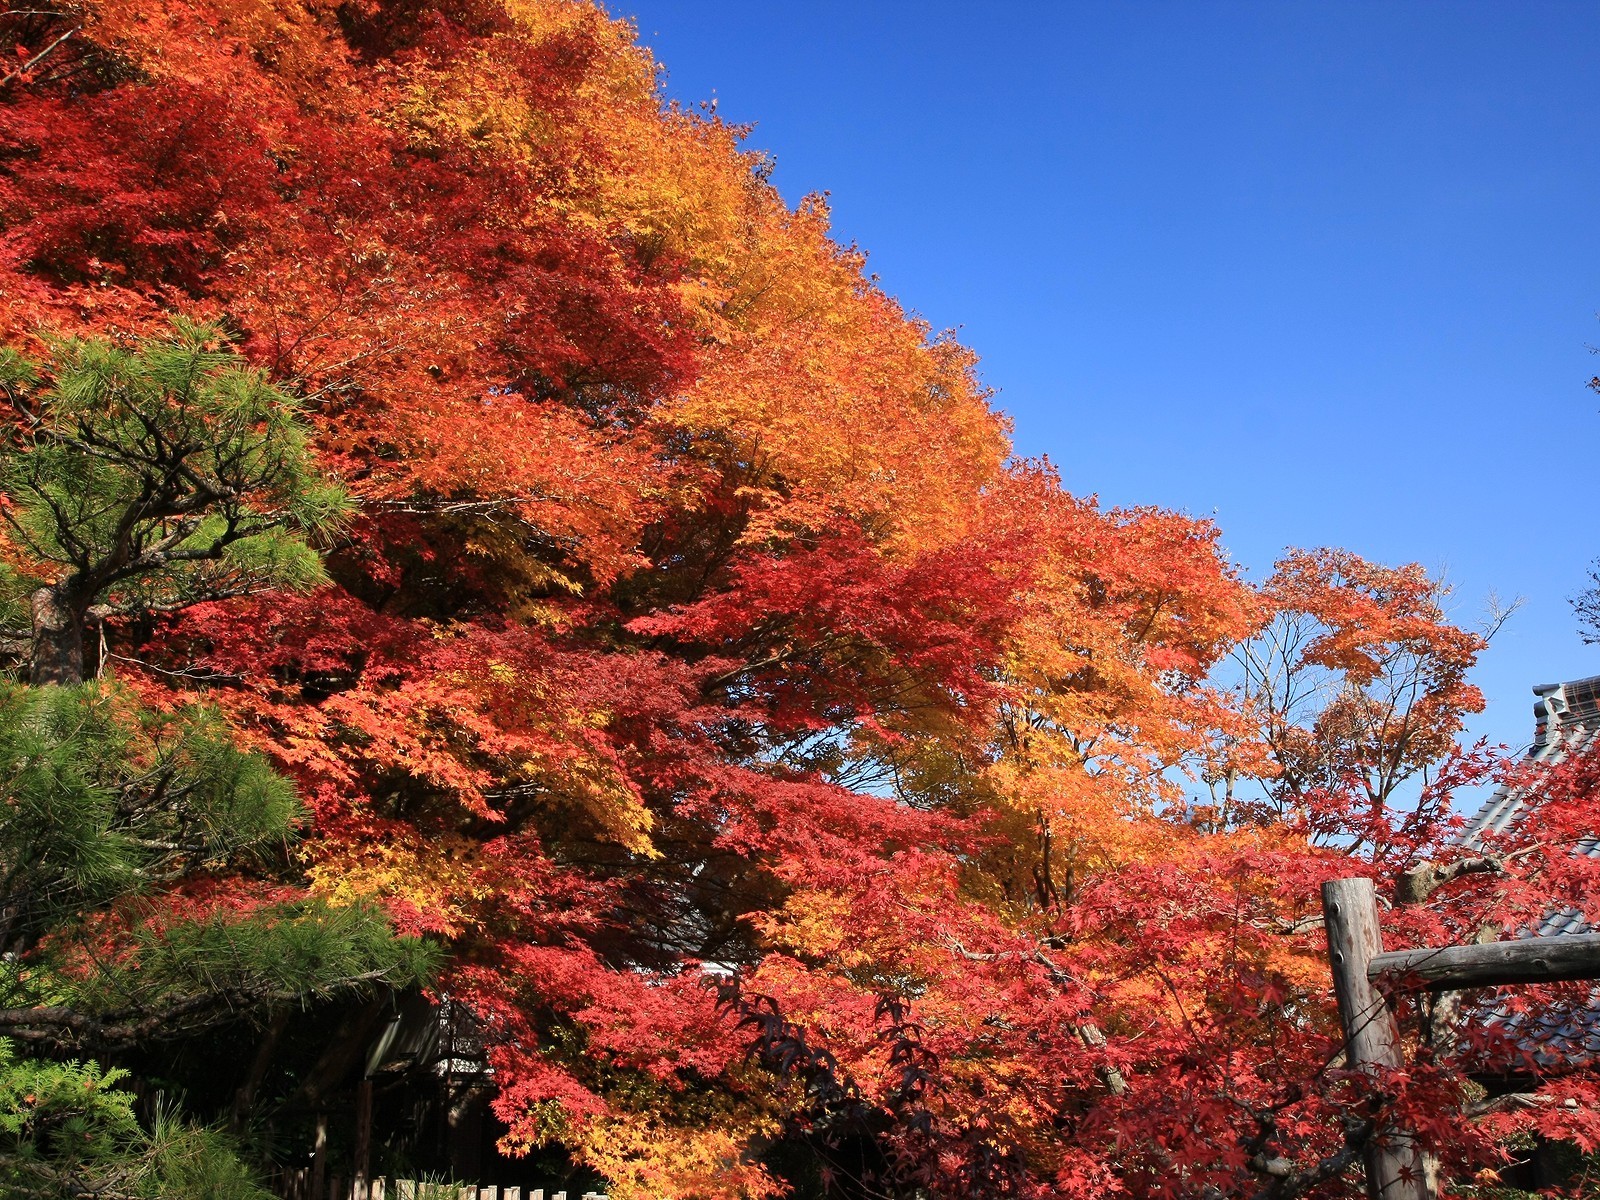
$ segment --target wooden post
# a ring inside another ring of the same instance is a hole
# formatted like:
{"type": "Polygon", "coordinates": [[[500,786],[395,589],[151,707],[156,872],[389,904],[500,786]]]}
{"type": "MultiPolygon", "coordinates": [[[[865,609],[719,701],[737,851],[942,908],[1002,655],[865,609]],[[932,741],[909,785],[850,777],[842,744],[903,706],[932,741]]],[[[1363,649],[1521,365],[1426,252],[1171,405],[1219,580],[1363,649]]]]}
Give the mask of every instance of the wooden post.
{"type": "Polygon", "coordinates": [[[356,1122],[354,1156],[355,1178],[353,1188],[353,1200],[369,1200],[373,1088],[372,1079],[364,1079],[358,1084],[356,1100],[356,1122]]]}
{"type": "MultiPolygon", "coordinates": [[[[1356,1069],[1404,1067],[1398,1026],[1394,1014],[1367,977],[1370,960],[1382,953],[1381,934],[1375,888],[1368,878],[1328,881],[1321,888],[1333,981],[1344,1034],[1348,1066],[1356,1069]]],[[[1367,1191],[1370,1200],[1431,1200],[1424,1178],[1424,1162],[1403,1131],[1381,1127],[1366,1153],[1367,1191]]]]}
{"type": "Polygon", "coordinates": [[[314,1200],[323,1200],[326,1194],[324,1189],[327,1164],[327,1113],[319,1112],[316,1118],[311,1184],[311,1194],[314,1200]]]}

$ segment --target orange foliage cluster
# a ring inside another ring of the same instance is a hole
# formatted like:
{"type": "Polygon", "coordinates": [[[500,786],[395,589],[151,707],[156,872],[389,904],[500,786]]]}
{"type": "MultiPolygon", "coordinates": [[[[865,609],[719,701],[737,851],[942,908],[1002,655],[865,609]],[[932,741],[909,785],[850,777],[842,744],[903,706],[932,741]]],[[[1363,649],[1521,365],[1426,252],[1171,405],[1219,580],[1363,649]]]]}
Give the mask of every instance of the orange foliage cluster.
{"type": "MultiPolygon", "coordinates": [[[[1482,704],[1464,678],[1482,642],[1448,623],[1435,581],[1333,552],[1291,555],[1263,587],[1239,576],[1209,522],[1151,508],[1111,512],[1069,494],[1046,464],[1016,462],[967,351],[910,316],[862,275],[862,255],[832,242],[822,199],[785,206],[737,127],[662,103],[655,65],[628,25],[577,1],[54,0],[11,22],[21,67],[0,81],[0,334],[17,343],[47,331],[130,334],[159,327],[173,309],[222,321],[273,378],[310,399],[322,461],[361,501],[319,595],[214,605],[113,631],[127,674],[153,702],[197,685],[300,786],[311,810],[301,884],[336,901],[378,900],[399,927],[448,944],[447,991],[484,1024],[508,1149],[558,1145],[630,1196],[762,1196],[786,1186],[764,1149],[803,1145],[839,1187],[981,1195],[1245,1194],[1271,1183],[1249,1160],[1314,1163],[1341,1146],[1353,1085],[1330,1066],[1338,1043],[1314,926],[1303,924],[1322,878],[1405,865],[1439,849],[1452,827],[1442,808],[1401,798],[1474,769],[1451,750],[1464,715],[1482,704]]],[[[1443,1076],[1417,1104],[1462,1106],[1459,1078],[1443,1076]]],[[[1463,1133],[1446,1152],[1484,1150],[1463,1133]]]]}

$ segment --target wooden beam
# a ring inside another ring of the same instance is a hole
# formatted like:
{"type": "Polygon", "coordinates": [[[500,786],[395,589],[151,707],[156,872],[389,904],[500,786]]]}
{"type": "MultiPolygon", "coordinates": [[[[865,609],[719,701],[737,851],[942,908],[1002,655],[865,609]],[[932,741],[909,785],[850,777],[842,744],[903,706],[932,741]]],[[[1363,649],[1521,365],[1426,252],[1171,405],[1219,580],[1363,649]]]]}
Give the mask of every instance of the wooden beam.
{"type": "MultiPolygon", "coordinates": [[[[1324,915],[1335,994],[1345,1038],[1347,1063],[1353,1068],[1371,1071],[1380,1068],[1398,1069],[1404,1066],[1398,1023],[1384,998],[1371,984],[1368,964],[1383,951],[1375,887],[1370,879],[1358,878],[1328,881],[1322,887],[1324,915]]],[[[1368,1147],[1365,1155],[1367,1192],[1369,1200],[1429,1200],[1423,1158],[1404,1131],[1385,1127],[1368,1147]]]]}
{"type": "Polygon", "coordinates": [[[1600,978],[1600,933],[1521,939],[1484,944],[1408,950],[1375,955],[1366,966],[1369,982],[1386,975],[1398,987],[1436,991],[1495,985],[1600,978]]]}

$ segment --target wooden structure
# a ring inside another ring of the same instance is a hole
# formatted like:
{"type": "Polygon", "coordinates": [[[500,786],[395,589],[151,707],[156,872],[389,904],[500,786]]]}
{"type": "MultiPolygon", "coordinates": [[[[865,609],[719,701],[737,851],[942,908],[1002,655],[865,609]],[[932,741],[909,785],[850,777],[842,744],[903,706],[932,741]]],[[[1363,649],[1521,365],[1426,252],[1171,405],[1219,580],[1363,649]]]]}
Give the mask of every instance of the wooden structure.
{"type": "MultiPolygon", "coordinates": [[[[1376,984],[1387,978],[1399,989],[1418,991],[1452,991],[1475,987],[1600,978],[1600,934],[1567,934],[1485,944],[1383,952],[1377,896],[1371,879],[1331,880],[1321,888],[1330,961],[1349,1065],[1357,1069],[1404,1067],[1397,1024],[1392,1008],[1376,984]]],[[[1373,1200],[1433,1200],[1432,1171],[1405,1131],[1390,1127],[1377,1129],[1366,1158],[1368,1196],[1373,1200]]]]}
{"type": "MultiPolygon", "coordinates": [[[[1345,1040],[1347,1063],[1354,1069],[1399,1068],[1404,1066],[1399,1028],[1393,1011],[1376,987],[1369,967],[1383,954],[1375,888],[1370,878],[1331,880],[1323,885],[1322,897],[1334,987],[1345,1040]]],[[[1425,1164],[1403,1130],[1382,1128],[1375,1130],[1365,1157],[1368,1196],[1373,1200],[1426,1200],[1425,1164]]]]}

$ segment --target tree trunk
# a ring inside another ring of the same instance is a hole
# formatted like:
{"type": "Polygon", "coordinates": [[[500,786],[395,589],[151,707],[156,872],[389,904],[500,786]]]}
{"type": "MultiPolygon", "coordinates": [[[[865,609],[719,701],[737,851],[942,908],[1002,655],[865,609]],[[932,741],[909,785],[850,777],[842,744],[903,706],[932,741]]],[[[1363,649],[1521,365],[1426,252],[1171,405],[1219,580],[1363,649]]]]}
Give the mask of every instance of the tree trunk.
{"type": "Polygon", "coordinates": [[[312,1169],[312,1196],[317,1200],[322,1200],[327,1171],[328,1149],[328,1118],[326,1112],[319,1111],[316,1115],[312,1169]]]}
{"type": "Polygon", "coordinates": [[[341,1086],[370,1049],[374,1034],[392,1002],[390,996],[386,993],[373,998],[358,1008],[346,1011],[325,1050],[303,1080],[293,1098],[294,1102],[311,1107],[322,1107],[341,1086]]]}
{"type": "Polygon", "coordinates": [[[290,1010],[281,1006],[274,1012],[245,1079],[236,1093],[230,1117],[230,1129],[237,1133],[242,1130],[255,1105],[256,1094],[274,1058],[278,1045],[289,1022],[290,1010]]]}
{"type": "Polygon", "coordinates": [[[33,635],[31,681],[35,685],[54,684],[71,687],[84,681],[84,608],[59,584],[35,590],[31,598],[32,630],[33,635]]]}
{"type": "Polygon", "coordinates": [[[373,1096],[373,1083],[369,1077],[358,1083],[356,1102],[356,1128],[354,1158],[355,1178],[353,1192],[354,1200],[370,1200],[370,1176],[373,1096]]]}

